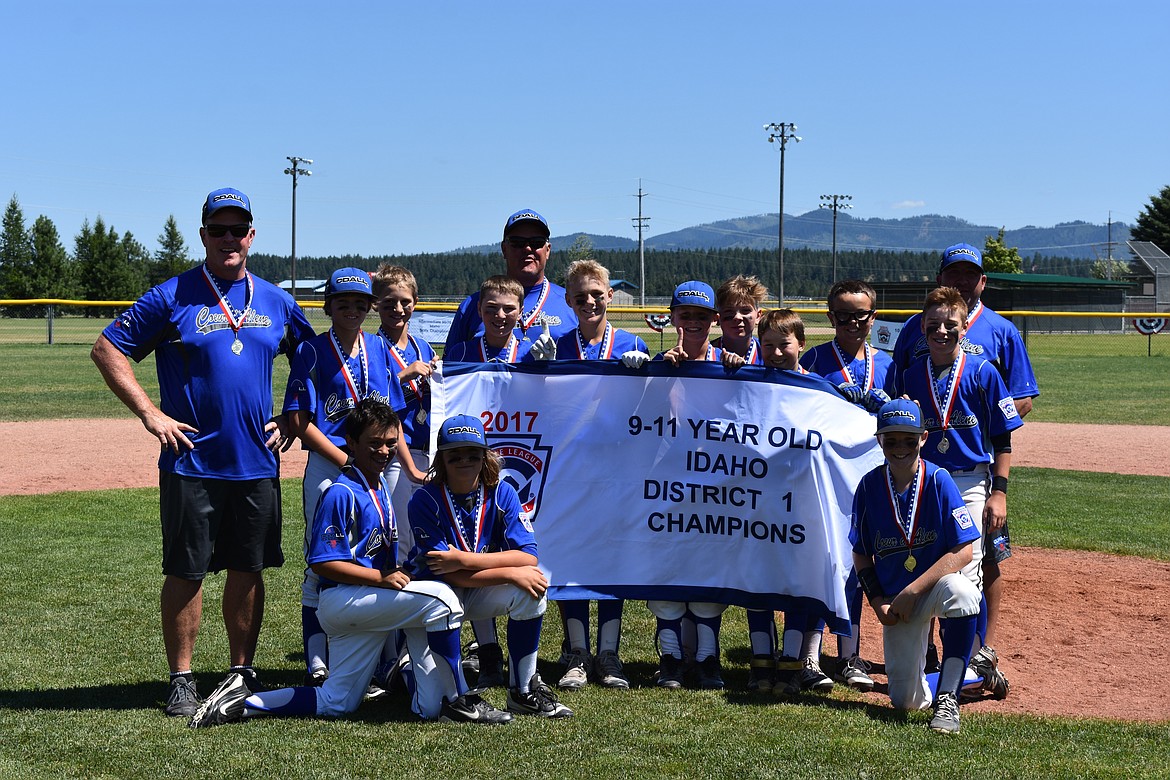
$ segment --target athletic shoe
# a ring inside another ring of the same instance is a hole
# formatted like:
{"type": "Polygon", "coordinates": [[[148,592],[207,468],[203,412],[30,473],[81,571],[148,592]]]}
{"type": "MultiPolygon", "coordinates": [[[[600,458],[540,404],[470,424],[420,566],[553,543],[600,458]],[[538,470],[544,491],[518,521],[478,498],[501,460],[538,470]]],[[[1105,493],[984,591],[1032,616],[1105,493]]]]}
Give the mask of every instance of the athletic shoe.
{"type": "Polygon", "coordinates": [[[507,683],[503,667],[503,655],[499,644],[495,643],[481,644],[477,649],[479,672],[477,683],[477,688],[506,687],[507,683]]]}
{"type": "Polygon", "coordinates": [[[385,698],[388,694],[388,690],[375,678],[371,679],[363,696],[363,702],[376,701],[385,698]]]}
{"type": "Polygon", "coordinates": [[[473,639],[472,641],[463,646],[461,654],[462,662],[462,666],[465,676],[469,674],[478,674],[480,669],[478,654],[479,643],[473,639]]]}
{"type": "Polygon", "coordinates": [[[937,646],[932,642],[928,645],[924,669],[925,674],[937,673],[941,671],[941,666],[937,646]]]}
{"type": "Polygon", "coordinates": [[[573,716],[573,711],[559,701],[553,691],[540,679],[539,675],[534,675],[530,683],[530,690],[522,693],[518,688],[508,689],[506,709],[514,714],[529,715],[547,718],[567,718],[573,716]]]}
{"type": "Polygon", "coordinates": [[[721,674],[721,666],[717,656],[710,656],[696,664],[696,685],[699,689],[708,690],[722,690],[725,686],[721,674]]]}
{"type": "Polygon", "coordinates": [[[930,724],[930,729],[935,732],[947,734],[957,734],[960,729],[959,706],[955,694],[950,692],[940,692],[934,706],[934,714],[930,724]]]}
{"type": "Polygon", "coordinates": [[[817,661],[811,658],[804,658],[802,662],[802,669],[793,675],[785,691],[789,694],[795,694],[804,691],[810,691],[821,693],[831,691],[834,682],[821,670],[817,661]]]}
{"type": "Polygon", "coordinates": [[[198,695],[194,680],[181,676],[171,678],[169,692],[164,711],[167,716],[174,717],[190,717],[198,711],[201,701],[198,695]]]}
{"type": "Polygon", "coordinates": [[[994,699],[1001,700],[1006,698],[1011,688],[1006,677],[998,668],[998,659],[995,650],[987,646],[983,646],[971,659],[969,666],[977,674],[983,678],[983,689],[991,692],[994,699]]]}
{"type": "Polygon", "coordinates": [[[439,718],[439,722],[474,723],[480,723],[492,725],[508,723],[512,721],[514,717],[511,713],[499,710],[481,698],[479,693],[481,689],[476,689],[466,693],[452,701],[444,697],[441,712],[439,718]]]}
{"type": "Polygon", "coordinates": [[[774,695],[782,695],[787,693],[787,687],[798,672],[803,668],[801,663],[797,658],[786,656],[780,656],[776,661],[775,666],[776,670],[771,690],[774,695]]]}
{"type": "Polygon", "coordinates": [[[561,690],[578,690],[584,687],[588,681],[588,670],[591,660],[587,652],[580,650],[573,650],[568,654],[567,662],[564,666],[565,670],[557,685],[561,690]]]}
{"type": "Polygon", "coordinates": [[[625,674],[621,660],[615,651],[607,650],[598,654],[595,658],[595,678],[600,685],[607,688],[622,689],[627,689],[631,686],[625,674]]]}
{"type": "Polygon", "coordinates": [[[243,676],[245,684],[251,693],[256,693],[269,690],[268,687],[261,683],[254,668],[250,667],[245,667],[238,672],[243,676]]]}
{"type": "Polygon", "coordinates": [[[681,660],[669,654],[665,654],[660,657],[660,662],[658,670],[656,674],[656,682],[657,686],[669,689],[678,689],[682,687],[682,679],[681,660]]]}
{"type": "Polygon", "coordinates": [[[409,653],[404,649],[401,655],[391,663],[381,664],[372,681],[390,694],[406,692],[408,688],[405,675],[410,663],[409,653]]]}
{"type": "Polygon", "coordinates": [[[303,687],[320,687],[328,679],[329,673],[328,668],[320,667],[304,676],[303,687]]]}
{"type": "Polygon", "coordinates": [[[203,703],[191,718],[188,724],[189,728],[203,728],[235,721],[243,717],[245,706],[245,700],[251,693],[241,673],[231,673],[203,703]]]}
{"type": "Polygon", "coordinates": [[[862,659],[857,654],[840,662],[835,679],[845,685],[855,690],[866,692],[872,691],[875,682],[867,673],[870,667],[869,663],[862,659]]]}
{"type": "Polygon", "coordinates": [[[751,658],[749,680],[747,684],[747,690],[752,692],[769,693],[773,690],[776,667],[776,661],[772,656],[762,655],[756,655],[751,658]]]}

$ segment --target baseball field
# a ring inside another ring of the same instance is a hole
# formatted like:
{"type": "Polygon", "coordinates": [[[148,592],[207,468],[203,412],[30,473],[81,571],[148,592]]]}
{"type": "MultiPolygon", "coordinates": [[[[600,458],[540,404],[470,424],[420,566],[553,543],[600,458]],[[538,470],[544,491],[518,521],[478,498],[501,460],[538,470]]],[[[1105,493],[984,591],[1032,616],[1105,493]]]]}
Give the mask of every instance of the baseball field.
{"type": "MultiPolygon", "coordinates": [[[[628,603],[622,653],[635,688],[625,692],[594,688],[562,697],[577,713],[565,723],[523,720],[504,728],[417,723],[402,699],[368,704],[345,721],[261,721],[196,732],[160,714],[166,671],[158,622],[159,538],[153,442],[104,387],[82,346],[0,345],[6,371],[0,383],[0,528],[5,542],[0,550],[0,777],[374,777],[421,775],[499,777],[769,777],[880,778],[979,777],[1158,778],[1170,776],[1170,714],[1159,673],[1170,661],[1164,635],[1170,609],[1170,404],[1164,389],[1166,358],[1053,360],[1033,355],[1043,394],[1018,439],[1009,508],[1016,556],[1004,566],[1009,592],[1001,629],[1001,663],[1013,686],[1009,698],[964,704],[961,735],[947,739],[927,731],[928,714],[897,715],[883,695],[834,690],[831,695],[778,698],[745,693],[749,652],[743,610],[727,611],[722,650],[728,688],[725,692],[667,691],[653,687],[652,620],[642,604],[628,603]]],[[[287,565],[268,576],[268,609],[257,662],[266,683],[287,686],[300,680],[299,455],[284,461],[287,565]]],[[[201,692],[208,693],[222,676],[227,644],[215,608],[223,578],[211,577],[195,666],[201,692]]],[[[541,673],[555,680],[560,631],[550,618],[542,642],[541,673]]],[[[882,683],[877,623],[866,620],[861,645],[882,683]]],[[[503,691],[491,690],[487,698],[502,706],[503,691]]],[[[150,390],[152,365],[139,370],[150,390]]]]}

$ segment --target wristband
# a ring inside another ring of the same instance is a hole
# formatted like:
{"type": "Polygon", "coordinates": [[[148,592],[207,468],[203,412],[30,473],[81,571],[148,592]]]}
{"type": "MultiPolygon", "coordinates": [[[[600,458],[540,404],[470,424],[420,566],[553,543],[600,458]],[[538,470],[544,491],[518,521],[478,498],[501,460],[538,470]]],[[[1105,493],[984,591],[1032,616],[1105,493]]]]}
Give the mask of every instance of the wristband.
{"type": "Polygon", "coordinates": [[[873,567],[868,567],[857,572],[858,579],[861,589],[867,598],[871,600],[875,598],[882,597],[884,594],[879,580],[876,571],[873,567]]]}
{"type": "Polygon", "coordinates": [[[351,454],[348,456],[346,461],[342,468],[343,470],[354,466],[354,456],[351,454]]]}
{"type": "Polygon", "coordinates": [[[1006,495],[1008,491],[1009,478],[1002,476],[993,476],[991,482],[991,492],[999,491],[1006,495]]]}

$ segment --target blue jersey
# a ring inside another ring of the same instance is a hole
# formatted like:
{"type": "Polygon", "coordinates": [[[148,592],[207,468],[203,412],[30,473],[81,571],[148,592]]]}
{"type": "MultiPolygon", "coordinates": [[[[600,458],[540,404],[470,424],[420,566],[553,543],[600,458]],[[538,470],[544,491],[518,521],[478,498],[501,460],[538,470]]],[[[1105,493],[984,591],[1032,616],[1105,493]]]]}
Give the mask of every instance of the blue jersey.
{"type": "Polygon", "coordinates": [[[922,452],[922,457],[951,471],[969,470],[981,464],[991,464],[993,457],[990,438],[1019,428],[1023,423],[1016,410],[1013,399],[991,362],[963,353],[951,368],[939,377],[934,376],[929,355],[916,361],[898,379],[896,395],[905,394],[917,402],[923,410],[923,422],[930,433],[922,452]],[[948,389],[953,380],[954,385],[949,412],[945,408],[948,389]]]}
{"type": "MultiPolygon", "coordinates": [[[[1010,321],[985,306],[980,302],[969,315],[967,332],[962,342],[962,349],[969,354],[990,361],[1000,374],[1013,398],[1027,398],[1039,396],[1040,392],[1025,346],[1018,330],[1010,321]]],[[[905,323],[894,347],[893,360],[898,372],[905,371],[911,363],[929,352],[925,336],[921,329],[921,314],[916,314],[905,323]]]]}
{"type": "Polygon", "coordinates": [[[879,389],[891,395],[894,391],[895,379],[894,362],[888,354],[866,343],[864,358],[852,358],[837,347],[834,340],[813,347],[801,356],[800,364],[808,370],[821,376],[836,385],[846,383],[858,385],[864,390],[879,389]]]}
{"type": "MultiPolygon", "coordinates": [[[[542,323],[548,322],[552,338],[557,339],[576,328],[578,324],[576,316],[565,300],[566,292],[564,288],[546,280],[540,284],[526,289],[520,320],[514,330],[517,339],[529,344],[542,333],[542,323]]],[[[445,345],[445,352],[458,344],[482,335],[484,328],[478,312],[480,295],[477,291],[461,303],[452,321],[445,345]]]]}
{"type": "Polygon", "coordinates": [[[885,596],[894,597],[949,551],[959,545],[971,543],[980,537],[979,527],[973,520],[952,477],[943,469],[921,459],[917,478],[904,493],[895,493],[885,464],[867,473],[860,482],[854,497],[849,538],[853,550],[862,556],[874,559],[876,573],[885,596]]]}
{"type": "MultiPolygon", "coordinates": [[[[722,359],[723,349],[717,347],[712,344],[708,344],[706,353],[703,360],[719,362],[722,359]]],[[[656,361],[664,360],[665,352],[660,352],[652,359],[656,361]]]]}
{"type": "MultiPolygon", "coordinates": [[[[746,365],[764,365],[761,346],[757,337],[752,336],[749,342],[747,352],[744,356],[746,365]]],[[[714,340],[712,344],[719,349],[727,351],[723,344],[723,338],[721,337],[714,340]]]]}
{"type": "Polygon", "coordinates": [[[615,329],[612,325],[607,323],[606,332],[601,341],[596,344],[587,344],[577,328],[557,339],[557,360],[601,360],[620,359],[621,355],[629,351],[638,351],[649,354],[649,349],[641,337],[620,329],[615,329]]]}
{"type": "MultiPolygon", "coordinates": [[[[431,392],[429,378],[417,377],[400,383],[406,406],[401,416],[403,434],[409,447],[424,450],[428,448],[430,435],[429,418],[431,403],[431,392]]],[[[377,336],[387,342],[391,357],[398,368],[398,374],[413,362],[420,361],[428,364],[435,358],[435,352],[425,340],[420,341],[408,335],[408,343],[405,349],[399,349],[380,329],[377,336]]]]}
{"type": "Polygon", "coordinates": [[[518,363],[524,361],[533,346],[532,341],[522,341],[513,333],[507,344],[501,348],[496,348],[487,344],[486,340],[482,335],[478,337],[447,348],[444,353],[444,361],[451,362],[474,362],[485,363],[489,362],[512,363],[518,363]]]}
{"type": "MultiPolygon", "coordinates": [[[[397,559],[397,530],[389,493],[384,478],[380,477],[372,491],[361,474],[353,467],[345,469],[322,493],[317,504],[310,533],[306,560],[309,565],[331,561],[348,561],[364,567],[382,571],[393,568],[397,559]]],[[[326,577],[321,577],[321,588],[337,584],[326,577]]]]}
{"type": "Polygon", "coordinates": [[[509,484],[502,481],[493,489],[479,489],[469,497],[452,495],[445,485],[430,483],[415,492],[408,505],[408,515],[415,543],[406,566],[413,577],[436,579],[423,560],[427,552],[456,549],[479,553],[518,550],[537,556],[537,547],[531,523],[521,515],[521,505],[515,489],[509,484]]]}
{"type": "Polygon", "coordinates": [[[273,414],[272,379],[273,360],[280,353],[290,355],[299,344],[313,336],[313,329],[293,299],[275,286],[247,272],[244,279],[229,283],[205,272],[202,264],[153,288],[103,330],[103,335],[120,351],[138,362],[154,351],[160,390],[160,411],[177,421],[193,426],[199,432],[187,434],[195,447],[176,456],[168,447],[161,450],[159,469],[185,476],[231,480],[265,479],[278,476],[278,457],[267,448],[264,429],[273,414]],[[230,312],[222,311],[221,294],[230,312]]]}
{"type": "Polygon", "coordinates": [[[292,411],[306,411],[318,429],[338,447],[345,447],[345,421],[357,401],[368,397],[381,401],[400,413],[406,405],[398,376],[398,368],[391,358],[390,349],[385,340],[363,333],[359,337],[360,350],[356,357],[343,356],[331,330],[302,344],[296,351],[289,376],[283,408],[285,413],[292,411]]]}

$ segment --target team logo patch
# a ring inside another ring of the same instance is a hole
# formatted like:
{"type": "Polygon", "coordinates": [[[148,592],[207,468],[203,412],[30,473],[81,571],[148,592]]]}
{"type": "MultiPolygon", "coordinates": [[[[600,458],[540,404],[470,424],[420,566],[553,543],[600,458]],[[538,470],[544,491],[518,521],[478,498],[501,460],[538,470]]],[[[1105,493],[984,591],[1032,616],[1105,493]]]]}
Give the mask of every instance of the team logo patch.
{"type": "Polygon", "coordinates": [[[962,506],[953,510],[951,514],[953,518],[960,528],[966,530],[973,527],[973,520],[966,506],[962,506]]]}
{"type": "Polygon", "coordinates": [[[1018,415],[1013,398],[1009,397],[998,400],[998,405],[1005,418],[1009,420],[1015,419],[1018,415]]]}
{"type": "Polygon", "coordinates": [[[879,325],[873,332],[877,342],[880,345],[887,346],[891,343],[892,337],[892,331],[887,325],[879,325]]]}
{"type": "Polygon", "coordinates": [[[345,536],[337,526],[329,525],[322,533],[322,540],[332,549],[337,549],[345,539],[345,536]]]}
{"type": "Polygon", "coordinates": [[[531,522],[538,513],[543,493],[552,447],[540,445],[541,435],[503,434],[497,437],[489,437],[489,445],[504,460],[500,478],[515,488],[521,503],[521,519],[527,529],[531,530],[531,522]]]}

